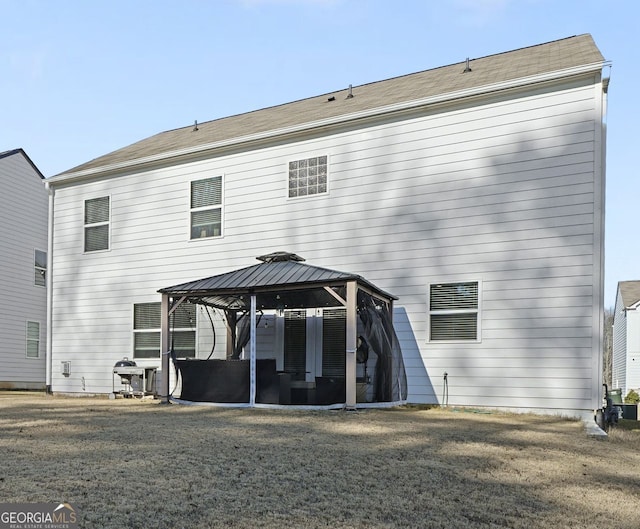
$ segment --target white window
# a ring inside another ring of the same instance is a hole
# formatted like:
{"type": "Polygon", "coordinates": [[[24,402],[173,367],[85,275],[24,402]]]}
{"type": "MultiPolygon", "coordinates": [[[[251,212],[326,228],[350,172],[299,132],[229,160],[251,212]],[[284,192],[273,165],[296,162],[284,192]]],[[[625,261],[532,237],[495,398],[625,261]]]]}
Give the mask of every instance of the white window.
{"type": "Polygon", "coordinates": [[[84,251],[89,252],[109,249],[110,198],[106,196],[85,201],[84,214],[84,251]]]}
{"type": "Polygon", "coordinates": [[[196,239],[214,237],[218,237],[222,235],[222,176],[217,176],[191,182],[190,200],[191,216],[190,222],[191,230],[190,239],[196,239]]]}
{"type": "Polygon", "coordinates": [[[47,257],[47,253],[36,249],[34,257],[35,279],[35,285],[40,286],[46,286],[46,279],[47,257]]]}
{"type": "Polygon", "coordinates": [[[288,196],[291,198],[327,193],[327,155],[289,162],[288,181],[288,196]]]}
{"type": "Polygon", "coordinates": [[[307,312],[304,310],[285,310],[284,315],[284,371],[290,374],[291,380],[298,381],[304,381],[306,377],[307,365],[307,312]]]}
{"type": "MultiPolygon", "coordinates": [[[[134,335],[134,359],[160,358],[161,336],[161,303],[156,303],[148,303],[134,304],[134,321],[133,325],[134,335]]],[[[179,358],[190,358],[195,357],[196,331],[196,306],[185,302],[176,309],[169,318],[170,328],[170,344],[173,350],[179,358]]]]}
{"type": "Polygon", "coordinates": [[[169,316],[170,336],[170,346],[178,358],[195,358],[196,354],[196,305],[188,303],[183,303],[169,316]]]}
{"type": "Polygon", "coordinates": [[[26,328],[26,358],[39,358],[40,356],[39,350],[40,338],[40,324],[37,322],[27,321],[26,328]]]}
{"type": "Polygon", "coordinates": [[[428,313],[429,341],[480,341],[479,308],[479,282],[473,281],[471,282],[443,283],[434,283],[429,286],[428,305],[428,313]]]}
{"type": "Polygon", "coordinates": [[[341,308],[331,309],[318,309],[284,310],[284,333],[283,337],[284,355],[284,371],[291,375],[291,379],[295,381],[313,381],[316,376],[329,377],[345,377],[346,356],[345,352],[346,334],[346,310],[341,308]]]}
{"type": "Polygon", "coordinates": [[[345,354],[346,332],[346,311],[343,309],[323,309],[322,348],[322,375],[325,377],[345,377],[346,356],[345,354]]]}

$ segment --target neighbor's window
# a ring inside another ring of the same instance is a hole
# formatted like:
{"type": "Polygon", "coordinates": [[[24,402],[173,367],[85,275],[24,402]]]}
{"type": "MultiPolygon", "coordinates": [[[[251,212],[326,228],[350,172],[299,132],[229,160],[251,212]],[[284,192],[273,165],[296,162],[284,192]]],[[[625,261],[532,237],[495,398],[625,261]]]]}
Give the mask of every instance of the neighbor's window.
{"type": "Polygon", "coordinates": [[[40,286],[46,286],[46,279],[47,257],[47,253],[36,249],[34,258],[35,276],[35,285],[40,286]]]}
{"type": "Polygon", "coordinates": [[[40,324],[36,322],[27,321],[26,328],[26,358],[39,358],[40,330],[40,324]]]}
{"type": "Polygon", "coordinates": [[[429,315],[429,341],[476,341],[480,339],[479,332],[479,282],[460,282],[458,283],[438,283],[429,285],[428,307],[429,315]]]}
{"type": "Polygon", "coordinates": [[[84,216],[84,251],[89,252],[109,249],[109,232],[110,210],[110,198],[106,196],[85,201],[84,216]]]}
{"type": "Polygon", "coordinates": [[[217,176],[191,182],[191,199],[190,203],[191,211],[191,239],[195,239],[222,236],[222,176],[217,176]]]}
{"type": "Polygon", "coordinates": [[[288,183],[288,197],[299,197],[319,194],[327,192],[327,155],[307,159],[289,162],[288,183]]]}
{"type": "MultiPolygon", "coordinates": [[[[161,338],[161,303],[148,303],[134,304],[134,359],[160,358],[161,338]]],[[[170,345],[178,358],[195,357],[195,350],[196,338],[195,334],[196,316],[195,305],[184,303],[177,308],[169,317],[170,333],[170,345]]]]}

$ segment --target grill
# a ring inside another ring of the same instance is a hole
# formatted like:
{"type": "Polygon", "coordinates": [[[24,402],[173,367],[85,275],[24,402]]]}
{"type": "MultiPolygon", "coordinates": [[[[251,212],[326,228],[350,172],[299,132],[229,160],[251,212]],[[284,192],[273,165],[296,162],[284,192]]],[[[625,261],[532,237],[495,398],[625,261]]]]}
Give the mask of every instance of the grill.
{"type": "Polygon", "coordinates": [[[156,386],[156,367],[146,367],[138,366],[135,361],[129,360],[126,357],[116,362],[113,368],[113,397],[120,395],[124,397],[142,397],[146,395],[156,395],[155,384],[156,386]],[[118,386],[116,382],[119,378],[120,385],[118,386]]]}

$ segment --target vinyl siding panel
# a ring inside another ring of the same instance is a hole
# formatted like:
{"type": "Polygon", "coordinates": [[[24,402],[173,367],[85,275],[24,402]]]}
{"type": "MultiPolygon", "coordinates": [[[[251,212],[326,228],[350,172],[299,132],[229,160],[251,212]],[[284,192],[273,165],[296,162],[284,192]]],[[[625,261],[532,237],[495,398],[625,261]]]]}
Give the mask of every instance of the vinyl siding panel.
{"type": "Polygon", "coordinates": [[[158,288],[255,264],[255,256],[277,250],[293,251],[319,266],[357,273],[397,296],[394,317],[407,368],[410,402],[440,402],[444,370],[449,374],[449,404],[580,411],[593,408],[594,309],[600,252],[596,237],[600,217],[599,190],[601,176],[595,164],[599,121],[592,78],[510,94],[391,116],[360,128],[350,127],[244,152],[60,187],[56,195],[53,359],[70,360],[77,368],[68,379],[54,373],[56,391],[110,392],[110,368],[118,358],[131,353],[131,304],[159,300],[158,288]],[[481,281],[481,335],[479,343],[428,343],[426,297],[430,281],[481,281]],[[189,184],[192,180],[223,175],[223,237],[189,241],[189,184]],[[82,253],[82,200],[105,195],[111,196],[111,246],[108,251],[90,254],[82,253]],[[287,199],[287,162],[327,154],[329,190],[325,195],[287,199]]]}
{"type": "Polygon", "coordinates": [[[640,390],[640,313],[637,309],[627,312],[627,332],[626,377],[626,388],[627,392],[631,389],[640,390]]]}
{"type": "Polygon", "coordinates": [[[34,250],[47,251],[48,198],[42,179],[20,151],[0,159],[0,293],[4,301],[0,306],[0,387],[19,388],[45,387],[46,304],[46,288],[35,284],[34,250]],[[27,321],[38,322],[40,326],[39,358],[26,358],[27,337],[27,321]]]}
{"type": "Polygon", "coordinates": [[[612,384],[615,389],[621,389],[623,397],[627,394],[627,315],[625,308],[619,286],[618,288],[614,315],[613,334],[612,377],[612,384]]]}

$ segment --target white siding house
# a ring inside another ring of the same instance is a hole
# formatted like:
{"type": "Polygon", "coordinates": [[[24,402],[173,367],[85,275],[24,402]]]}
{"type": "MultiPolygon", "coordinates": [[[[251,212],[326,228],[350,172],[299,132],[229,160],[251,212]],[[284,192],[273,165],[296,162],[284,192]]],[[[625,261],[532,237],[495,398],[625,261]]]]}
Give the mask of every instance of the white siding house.
{"type": "Polygon", "coordinates": [[[43,176],[22,149],[0,152],[0,293],[3,301],[0,305],[0,388],[17,389],[40,389],[45,387],[46,292],[48,204],[47,192],[43,183],[43,176]]]}
{"type": "Polygon", "coordinates": [[[614,388],[622,390],[622,398],[626,396],[629,390],[633,389],[640,392],[640,281],[626,281],[618,283],[613,326],[613,350],[612,383],[614,388]]]}
{"type": "MultiPolygon", "coordinates": [[[[124,356],[137,358],[142,365],[160,366],[160,349],[147,356],[137,345],[142,327],[134,328],[134,311],[160,301],[160,288],[256,264],[256,256],[280,250],[295,252],[313,265],[359,274],[399,299],[394,304],[394,325],[401,345],[408,382],[408,401],[497,408],[584,415],[601,405],[603,298],[604,119],[606,82],[602,77],[603,58],[588,34],[469,61],[470,71],[462,63],[359,86],[274,107],[161,133],[48,179],[54,194],[52,272],[51,386],[56,393],[106,393],[112,390],[111,367],[124,356]],[[62,362],[71,370],[62,375],[62,362]]],[[[212,345],[201,314],[197,314],[195,356],[206,358],[212,345]]],[[[278,342],[277,325],[262,330],[278,342]]]]}

